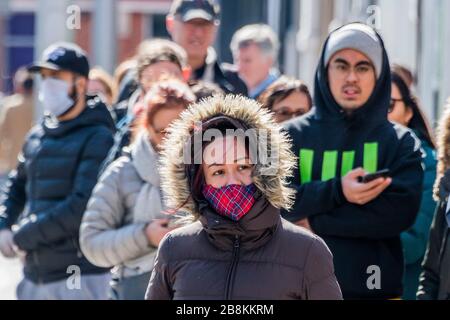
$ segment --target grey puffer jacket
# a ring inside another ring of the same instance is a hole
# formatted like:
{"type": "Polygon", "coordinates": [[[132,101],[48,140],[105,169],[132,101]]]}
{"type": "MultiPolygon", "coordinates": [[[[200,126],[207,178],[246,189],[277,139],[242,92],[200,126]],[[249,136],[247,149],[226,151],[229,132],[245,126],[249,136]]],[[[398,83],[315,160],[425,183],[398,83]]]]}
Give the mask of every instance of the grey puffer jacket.
{"type": "Polygon", "coordinates": [[[103,174],[94,190],[83,219],[80,230],[80,242],[81,248],[86,257],[95,265],[105,267],[118,267],[113,271],[118,275],[127,277],[141,274],[152,270],[156,248],[150,246],[144,230],[147,222],[164,217],[159,175],[157,168],[158,162],[158,156],[149,142],[148,135],[142,132],[130,149],[129,155],[118,159],[103,174]]]}

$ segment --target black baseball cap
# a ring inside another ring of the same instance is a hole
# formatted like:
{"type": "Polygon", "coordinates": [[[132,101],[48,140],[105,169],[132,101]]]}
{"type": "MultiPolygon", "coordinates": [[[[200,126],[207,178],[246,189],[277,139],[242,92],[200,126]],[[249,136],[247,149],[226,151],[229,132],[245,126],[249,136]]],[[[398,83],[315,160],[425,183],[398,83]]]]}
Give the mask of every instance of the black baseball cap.
{"type": "Polygon", "coordinates": [[[89,74],[90,68],[86,53],[78,46],[72,43],[59,42],[48,47],[44,52],[41,61],[35,63],[28,67],[29,72],[40,72],[44,68],[58,71],[60,70],[64,70],[73,72],[88,78],[89,74]]]}
{"type": "Polygon", "coordinates": [[[220,12],[220,6],[213,0],[174,0],[174,1],[170,10],[170,14],[174,16],[181,16],[182,21],[186,22],[197,18],[206,20],[211,22],[219,20],[220,12]]]}

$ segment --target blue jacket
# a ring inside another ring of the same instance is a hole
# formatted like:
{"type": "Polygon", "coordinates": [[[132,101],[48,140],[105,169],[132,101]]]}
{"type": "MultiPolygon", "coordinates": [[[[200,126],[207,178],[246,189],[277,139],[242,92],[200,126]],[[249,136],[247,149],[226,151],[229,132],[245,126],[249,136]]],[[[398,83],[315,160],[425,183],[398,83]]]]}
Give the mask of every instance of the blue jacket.
{"type": "Polygon", "coordinates": [[[402,233],[401,238],[403,247],[405,263],[405,270],[403,280],[404,288],[403,299],[408,300],[415,300],[419,282],[419,277],[422,270],[421,266],[425,253],[428,241],[430,228],[436,207],[436,203],[433,199],[433,187],[436,177],[436,167],[437,165],[436,152],[425,139],[421,139],[422,145],[422,149],[426,155],[423,160],[424,170],[424,182],[420,209],[414,225],[409,230],[402,233]]]}
{"type": "Polygon", "coordinates": [[[57,123],[46,117],[43,123],[33,128],[27,138],[23,148],[23,153],[19,158],[18,168],[10,174],[8,182],[2,193],[2,199],[0,209],[0,229],[10,228],[16,222],[19,226],[14,235],[14,240],[18,247],[27,253],[24,268],[25,277],[36,283],[44,283],[61,280],[67,277],[67,268],[72,265],[78,266],[83,274],[98,273],[107,271],[90,264],[83,256],[79,248],[78,239],[80,223],[92,190],[96,183],[99,168],[113,143],[114,122],[106,106],[96,97],[88,97],[86,109],[75,119],[57,123]]]}

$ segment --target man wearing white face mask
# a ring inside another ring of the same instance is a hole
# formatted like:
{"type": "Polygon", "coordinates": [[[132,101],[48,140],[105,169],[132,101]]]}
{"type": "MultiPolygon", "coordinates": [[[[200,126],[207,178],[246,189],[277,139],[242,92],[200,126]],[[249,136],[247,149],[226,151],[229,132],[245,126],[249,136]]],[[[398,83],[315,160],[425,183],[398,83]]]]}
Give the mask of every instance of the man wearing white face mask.
{"type": "Polygon", "coordinates": [[[24,278],[17,288],[17,298],[26,300],[87,299],[106,299],[109,279],[109,270],[96,267],[89,263],[81,252],[78,241],[80,223],[92,190],[96,183],[99,169],[113,143],[114,122],[105,104],[97,97],[86,95],[89,64],[85,54],[77,45],[66,43],[57,43],[45,50],[42,61],[30,67],[29,71],[40,73],[43,81],[38,94],[46,115],[42,123],[31,130],[24,145],[17,169],[10,174],[8,183],[1,196],[0,209],[0,250],[3,255],[9,257],[22,255],[24,263],[24,278]]]}

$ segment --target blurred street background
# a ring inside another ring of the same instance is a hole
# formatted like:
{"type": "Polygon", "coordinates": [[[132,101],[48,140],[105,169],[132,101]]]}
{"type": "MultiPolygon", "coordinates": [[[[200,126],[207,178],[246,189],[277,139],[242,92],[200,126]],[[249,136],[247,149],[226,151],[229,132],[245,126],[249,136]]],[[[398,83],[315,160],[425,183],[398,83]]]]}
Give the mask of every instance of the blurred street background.
{"type": "MultiPolygon", "coordinates": [[[[282,45],[279,62],[282,73],[302,79],[311,87],[321,45],[331,29],[350,21],[360,21],[370,24],[378,29],[384,38],[392,62],[398,62],[412,69],[417,77],[417,93],[421,98],[427,114],[433,122],[439,117],[446,97],[450,96],[450,72],[444,72],[444,66],[450,65],[450,1],[443,0],[236,0],[222,0],[222,21],[215,47],[222,62],[233,62],[229,46],[231,37],[236,30],[246,24],[259,22],[268,24],[278,33],[282,45]]],[[[28,64],[40,56],[44,48],[58,40],[75,41],[90,54],[91,61],[111,73],[116,65],[134,55],[136,46],[144,39],[168,36],[165,26],[165,17],[171,5],[170,0],[0,0],[0,85],[0,91],[7,95],[12,89],[11,77],[20,66],[28,64]]]]}
{"type": "MultiPolygon", "coordinates": [[[[410,68],[416,77],[416,91],[427,115],[434,125],[441,115],[445,100],[450,94],[450,0],[249,0],[221,0],[222,19],[215,47],[222,62],[233,63],[229,46],[232,36],[240,27],[252,23],[268,23],[280,37],[281,47],[278,65],[281,72],[303,80],[313,89],[315,70],[323,42],[330,31],[346,22],[359,21],[369,24],[379,30],[383,37],[392,63],[399,63],[410,68]]],[[[169,38],[164,21],[173,0],[0,0],[0,99],[13,93],[13,76],[19,68],[39,59],[44,48],[57,41],[73,41],[87,51],[93,66],[99,66],[111,74],[120,63],[134,56],[138,45],[145,39],[169,38]]],[[[0,255],[0,299],[14,299],[16,286],[21,277],[21,269],[19,260],[7,260],[0,255]]],[[[33,113],[36,121],[42,116],[42,111],[37,102],[33,113]]]]}
{"type": "Polygon", "coordinates": [[[17,285],[21,278],[22,271],[21,266],[19,259],[7,259],[0,255],[0,300],[15,300],[16,298],[15,290],[17,285]]]}

